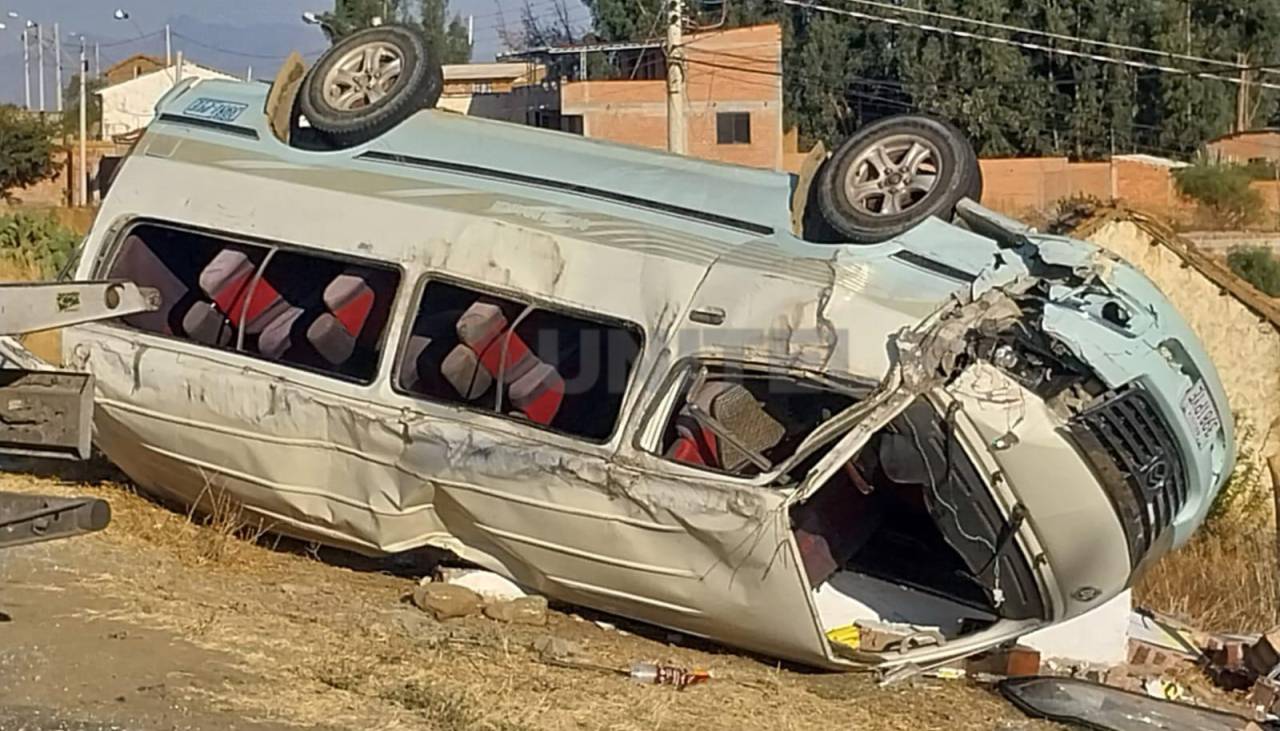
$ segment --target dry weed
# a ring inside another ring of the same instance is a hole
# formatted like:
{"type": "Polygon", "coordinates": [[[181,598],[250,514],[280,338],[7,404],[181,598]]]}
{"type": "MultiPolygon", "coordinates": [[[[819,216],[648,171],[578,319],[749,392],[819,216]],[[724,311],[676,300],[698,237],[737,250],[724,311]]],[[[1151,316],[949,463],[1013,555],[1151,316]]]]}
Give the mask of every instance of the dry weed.
{"type": "Polygon", "coordinates": [[[0,282],[31,281],[38,281],[45,278],[45,273],[38,264],[19,257],[5,256],[0,256],[0,282]]]}
{"type": "Polygon", "coordinates": [[[1264,529],[1220,525],[1199,532],[1185,547],[1166,556],[1141,579],[1136,589],[1137,601],[1144,606],[1181,617],[1204,630],[1240,632],[1263,631],[1280,623],[1280,580],[1276,538],[1269,526],[1264,529]]]}
{"type": "MultiPolygon", "coordinates": [[[[53,330],[27,334],[21,338],[21,342],[34,354],[47,362],[57,365],[61,363],[61,351],[59,331],[53,330]]],[[[18,257],[0,256],[0,282],[38,281],[47,277],[38,264],[18,257]]]]}
{"type": "Polygon", "coordinates": [[[204,485],[189,509],[186,522],[197,527],[194,539],[194,558],[196,563],[227,563],[236,560],[244,548],[256,545],[273,528],[260,520],[246,517],[242,504],[225,487],[217,484],[217,477],[205,476],[204,485]]]}

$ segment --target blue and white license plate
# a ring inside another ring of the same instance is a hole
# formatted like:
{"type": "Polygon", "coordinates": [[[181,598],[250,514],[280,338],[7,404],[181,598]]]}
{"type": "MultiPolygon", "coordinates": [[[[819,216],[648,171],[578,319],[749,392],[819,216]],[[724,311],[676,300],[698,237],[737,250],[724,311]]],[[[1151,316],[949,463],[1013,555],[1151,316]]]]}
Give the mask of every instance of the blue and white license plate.
{"type": "Polygon", "coordinates": [[[1221,418],[1203,380],[1198,380],[1181,398],[1181,409],[1192,430],[1197,447],[1203,449],[1218,433],[1222,428],[1221,418]]]}
{"type": "Polygon", "coordinates": [[[184,111],[184,115],[220,122],[228,123],[236,120],[247,107],[248,104],[207,98],[197,98],[184,111]]]}

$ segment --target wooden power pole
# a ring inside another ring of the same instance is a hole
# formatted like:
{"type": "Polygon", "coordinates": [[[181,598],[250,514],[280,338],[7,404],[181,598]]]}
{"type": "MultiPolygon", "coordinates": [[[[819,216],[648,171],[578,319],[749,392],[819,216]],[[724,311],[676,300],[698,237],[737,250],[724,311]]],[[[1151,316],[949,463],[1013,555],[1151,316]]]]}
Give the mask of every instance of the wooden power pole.
{"type": "Polygon", "coordinates": [[[669,15],[665,48],[667,79],[667,125],[668,151],[683,155],[687,150],[687,135],[685,115],[686,84],[682,28],[684,5],[683,0],[669,0],[668,7],[669,15]]]}
{"type": "Polygon", "coordinates": [[[1240,72],[1240,83],[1237,88],[1235,132],[1246,132],[1251,126],[1251,117],[1249,85],[1250,77],[1248,69],[1248,55],[1240,52],[1237,56],[1237,63],[1243,68],[1240,72]]]}

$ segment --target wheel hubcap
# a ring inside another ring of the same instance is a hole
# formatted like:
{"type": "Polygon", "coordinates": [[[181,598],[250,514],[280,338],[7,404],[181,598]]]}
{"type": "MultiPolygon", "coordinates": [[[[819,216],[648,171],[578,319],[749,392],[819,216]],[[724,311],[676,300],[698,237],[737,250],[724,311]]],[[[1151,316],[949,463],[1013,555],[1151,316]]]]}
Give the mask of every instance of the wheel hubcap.
{"type": "Polygon", "coordinates": [[[892,215],[905,212],[920,204],[937,186],[940,173],[940,156],[936,147],[924,139],[910,135],[896,135],[881,139],[861,152],[849,167],[844,181],[846,197],[861,212],[873,215],[892,215]]]}
{"type": "Polygon", "coordinates": [[[342,56],[331,68],[325,77],[324,92],[326,102],[337,110],[350,111],[373,105],[385,98],[403,73],[404,59],[398,48],[392,44],[383,42],[372,42],[354,48],[342,56]]]}

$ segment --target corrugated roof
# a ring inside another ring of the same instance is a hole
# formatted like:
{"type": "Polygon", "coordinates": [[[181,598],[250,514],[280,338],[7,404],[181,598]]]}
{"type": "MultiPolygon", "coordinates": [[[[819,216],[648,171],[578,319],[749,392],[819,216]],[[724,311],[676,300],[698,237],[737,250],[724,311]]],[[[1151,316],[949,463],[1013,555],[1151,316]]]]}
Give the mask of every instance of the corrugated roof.
{"type": "Polygon", "coordinates": [[[1167,158],[1146,154],[1136,153],[1134,154],[1124,154],[1111,156],[1113,160],[1126,160],[1145,164],[1158,167],[1162,167],[1174,169],[1188,167],[1188,163],[1167,158]]]}
{"type": "Polygon", "coordinates": [[[531,64],[524,62],[492,62],[488,63],[446,64],[442,66],[444,81],[490,79],[516,79],[530,73],[532,69],[531,64]]]}
{"type": "Polygon", "coordinates": [[[1273,134],[1280,133],[1280,128],[1274,127],[1262,127],[1243,131],[1226,133],[1210,139],[1205,142],[1206,145],[1229,139],[1252,136],[1253,135],[1273,134]]]}

